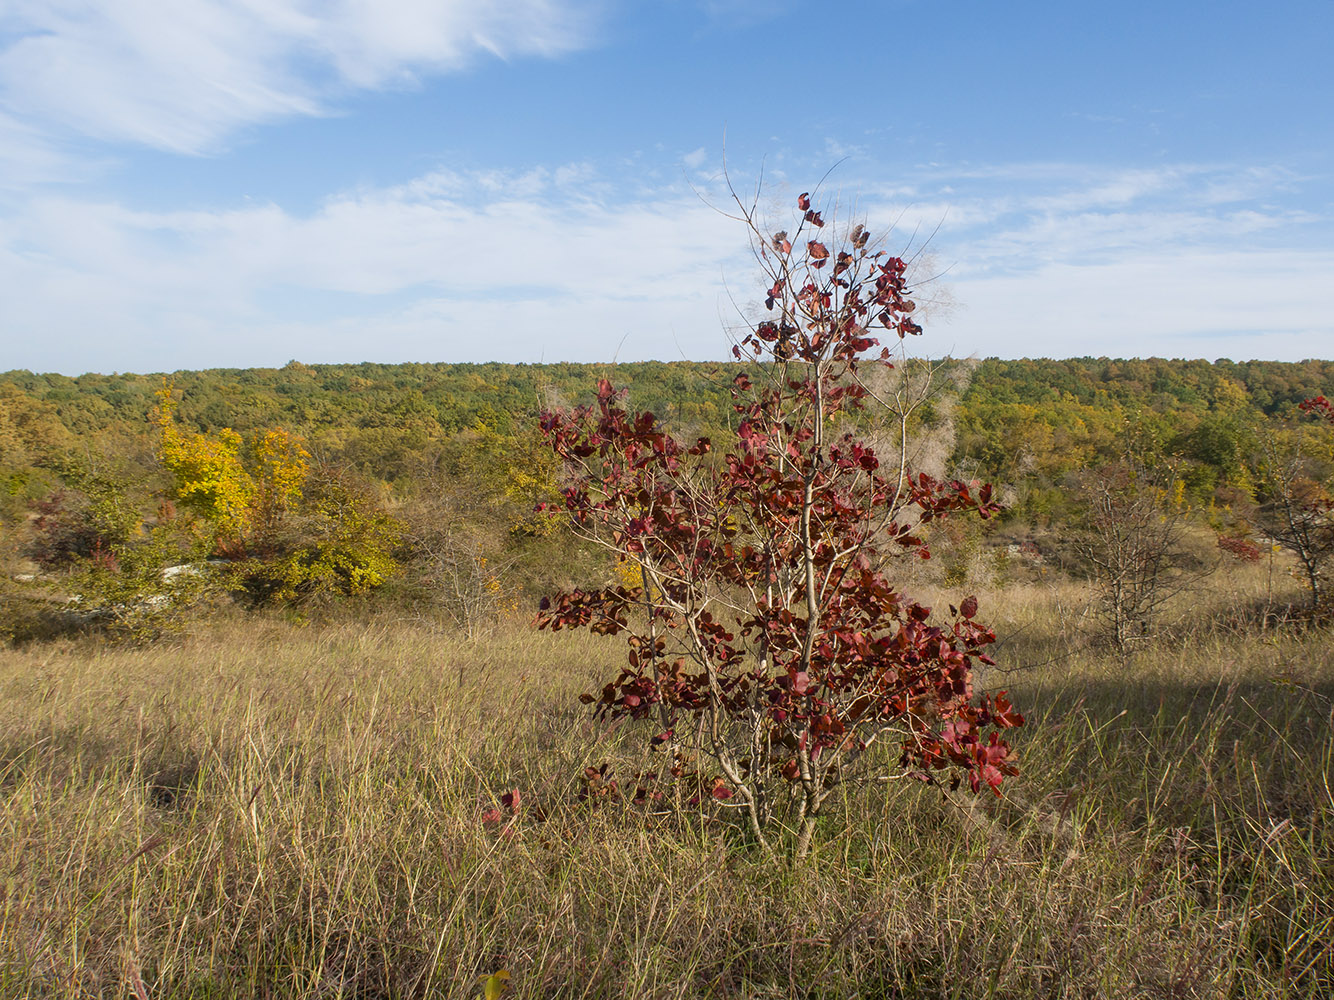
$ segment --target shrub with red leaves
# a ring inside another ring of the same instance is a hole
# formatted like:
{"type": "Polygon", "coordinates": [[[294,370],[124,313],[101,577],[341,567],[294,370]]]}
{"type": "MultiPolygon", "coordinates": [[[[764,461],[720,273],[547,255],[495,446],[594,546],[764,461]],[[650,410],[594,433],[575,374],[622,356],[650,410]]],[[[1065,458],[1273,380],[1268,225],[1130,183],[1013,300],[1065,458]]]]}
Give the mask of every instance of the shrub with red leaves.
{"type": "Polygon", "coordinates": [[[1219,536],[1217,540],[1218,548],[1228,553],[1241,562],[1256,562],[1260,560],[1262,553],[1260,548],[1252,541],[1243,537],[1219,536]]]}
{"type": "MultiPolygon", "coordinates": [[[[902,775],[995,791],[1017,768],[1000,731],[1024,722],[1004,696],[975,696],[971,670],[996,635],[977,619],[978,600],[969,596],[943,618],[901,593],[887,574],[891,555],[929,556],[926,527],[957,514],[988,517],[999,509],[990,485],[938,480],[895,459],[887,465],[870,445],[842,427],[878,397],[875,376],[895,359],[879,340],[919,335],[904,260],[875,249],[864,226],[856,226],[843,241],[811,238],[826,222],[803,193],[794,230],[764,236],[751,206],[740,205],[767,277],[766,316],[733,350],[754,367],[733,382],[736,435],[721,449],[708,440],[681,441],[649,413],[626,410],[623,391],[603,380],[593,405],[543,414],[540,427],[567,471],[562,510],[577,532],[632,566],[635,584],[566,592],[543,601],[537,623],[554,631],[575,626],[627,638],[627,665],[597,693],[583,696],[603,716],[654,720],[653,746],[667,755],[669,777],[694,780],[697,800],[739,810],[763,845],[779,824],[796,830],[796,853],[808,852],[815,824],[841,783],[902,775]]],[[[613,793],[605,769],[589,770],[588,795],[613,793]]]]}

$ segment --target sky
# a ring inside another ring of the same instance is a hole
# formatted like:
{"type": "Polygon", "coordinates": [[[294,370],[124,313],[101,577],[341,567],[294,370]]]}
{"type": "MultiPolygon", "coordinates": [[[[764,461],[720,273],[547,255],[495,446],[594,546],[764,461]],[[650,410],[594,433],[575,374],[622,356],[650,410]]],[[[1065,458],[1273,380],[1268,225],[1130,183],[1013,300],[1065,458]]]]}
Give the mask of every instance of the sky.
{"type": "Polygon", "coordinates": [[[836,6],[748,0],[0,0],[0,371],[116,372],[343,362],[707,360],[727,357],[737,327],[757,318],[763,291],[744,227],[729,215],[728,180],[781,229],[797,195],[809,189],[845,223],[865,222],[893,252],[916,256],[929,314],[916,351],[929,356],[1262,358],[1288,361],[1334,355],[1334,2],[1134,2],[1096,4],[982,0],[851,0],[836,6]]]}

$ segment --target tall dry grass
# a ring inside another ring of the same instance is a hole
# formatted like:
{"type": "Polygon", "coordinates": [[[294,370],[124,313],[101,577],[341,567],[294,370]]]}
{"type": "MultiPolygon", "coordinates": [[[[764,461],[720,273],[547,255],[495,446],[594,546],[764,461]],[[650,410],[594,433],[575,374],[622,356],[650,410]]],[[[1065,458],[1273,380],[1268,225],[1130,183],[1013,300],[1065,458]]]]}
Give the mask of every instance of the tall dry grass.
{"type": "Polygon", "coordinates": [[[480,977],[506,968],[517,997],[1326,997],[1334,990],[1334,662],[1327,633],[1262,629],[1218,610],[1243,606],[1256,581],[1232,573],[1195,598],[1198,622],[1125,659],[1101,649],[1078,628],[1089,595],[1067,584],[1024,584],[983,596],[1002,632],[1001,669],[986,683],[1010,688],[1031,719],[1019,736],[1024,768],[1003,799],[954,800],[902,783],[847,791],[840,818],[827,820],[808,863],[772,863],[723,820],[693,812],[655,817],[627,804],[579,801],[582,767],[609,760],[622,775],[645,764],[637,733],[595,725],[574,698],[623,662],[615,642],[513,629],[475,646],[402,625],[293,628],[273,623],[224,623],[171,646],[131,651],[74,643],[0,652],[0,995],[7,997],[477,997],[480,977]],[[522,793],[516,816],[499,798],[513,788],[522,793]]]}

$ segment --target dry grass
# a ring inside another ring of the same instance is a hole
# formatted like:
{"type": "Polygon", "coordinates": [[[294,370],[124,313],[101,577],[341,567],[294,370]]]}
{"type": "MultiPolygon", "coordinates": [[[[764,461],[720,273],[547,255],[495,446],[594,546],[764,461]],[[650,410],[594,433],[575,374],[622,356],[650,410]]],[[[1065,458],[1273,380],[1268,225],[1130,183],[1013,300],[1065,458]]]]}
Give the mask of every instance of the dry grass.
{"type": "MultiPolygon", "coordinates": [[[[1123,661],[1077,636],[1082,593],[1065,585],[1032,585],[988,595],[1008,672],[988,682],[1008,686],[1031,716],[1020,742],[1026,768],[1005,799],[961,807],[929,790],[899,786],[850,792],[840,819],[821,829],[814,859],[801,865],[771,864],[722,821],[695,814],[653,818],[627,805],[581,805],[576,796],[582,766],[610,759],[632,769],[640,742],[593,725],[574,698],[622,660],[615,643],[514,629],[475,647],[404,627],[295,628],[255,622],[223,624],[174,645],[135,651],[78,643],[0,652],[0,995],[8,997],[480,997],[479,976],[507,968],[518,997],[1325,997],[1334,989],[1333,659],[1326,634],[1195,627],[1123,661]],[[480,821],[511,787],[523,793],[518,817],[505,827],[480,821]]],[[[1239,606],[1255,581],[1221,576],[1199,607],[1239,606]]]]}

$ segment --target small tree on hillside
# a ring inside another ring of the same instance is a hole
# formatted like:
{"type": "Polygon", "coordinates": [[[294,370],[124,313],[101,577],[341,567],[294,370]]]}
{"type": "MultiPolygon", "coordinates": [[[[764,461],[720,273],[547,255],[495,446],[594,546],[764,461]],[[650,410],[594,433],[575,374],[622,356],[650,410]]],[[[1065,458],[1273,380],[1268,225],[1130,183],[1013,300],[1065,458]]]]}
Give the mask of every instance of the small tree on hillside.
{"type": "Polygon", "coordinates": [[[1097,613],[1112,641],[1123,654],[1135,641],[1153,637],[1155,621],[1164,604],[1199,577],[1184,566],[1183,539],[1186,509],[1175,472],[1169,467],[1151,467],[1128,457],[1077,476],[1077,494],[1081,502],[1082,533],[1076,544],[1080,553],[1090,564],[1098,597],[1097,613]]]}
{"type": "Polygon", "coordinates": [[[1301,410],[1320,419],[1325,426],[1305,432],[1300,427],[1272,435],[1264,444],[1257,477],[1257,527],[1297,558],[1309,594],[1310,608],[1315,613],[1329,600],[1328,567],[1334,555],[1334,441],[1328,431],[1334,427],[1334,406],[1322,395],[1300,403],[1301,410]]]}
{"type": "Polygon", "coordinates": [[[875,399],[866,376],[892,361],[876,334],[898,341],[918,333],[903,260],[876,250],[861,224],[834,246],[821,241],[825,221],[803,193],[794,226],[768,236],[750,206],[737,202],[767,276],[766,317],[733,350],[754,368],[734,380],[735,435],[720,457],[708,439],[683,443],[664,430],[652,414],[623,409],[623,391],[602,380],[595,405],[543,414],[541,426],[568,473],[563,508],[577,532],[633,568],[626,581],[599,590],[566,592],[542,602],[539,625],[627,636],[628,665],[594,697],[600,714],[656,721],[653,743],[670,755],[672,775],[694,775],[701,793],[741,809],[755,838],[768,849],[775,826],[791,821],[798,856],[808,852],[816,823],[840,783],[910,775],[931,783],[951,771],[950,784],[994,789],[1017,768],[998,730],[1023,723],[1003,696],[974,698],[971,669],[995,634],[976,619],[977,600],[968,596],[942,621],[897,590],[885,572],[890,554],[929,557],[920,526],[955,513],[988,516],[998,509],[989,486],[941,481],[913,471],[901,441],[893,467],[884,468],[873,449],[851,432],[834,434],[836,418],[854,414],[875,399]]]}

